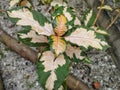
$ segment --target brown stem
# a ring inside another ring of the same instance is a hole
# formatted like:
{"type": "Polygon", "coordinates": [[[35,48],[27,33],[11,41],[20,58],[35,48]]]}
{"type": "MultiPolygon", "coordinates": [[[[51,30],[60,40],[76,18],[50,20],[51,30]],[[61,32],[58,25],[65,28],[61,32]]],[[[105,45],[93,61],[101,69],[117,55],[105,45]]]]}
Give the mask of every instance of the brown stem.
{"type": "Polygon", "coordinates": [[[86,88],[86,84],[79,80],[74,76],[73,75],[69,75],[66,80],[66,84],[69,85],[67,86],[72,88],[72,90],[90,90],[87,86],[86,88]]]}
{"type": "Polygon", "coordinates": [[[120,15],[120,10],[117,15],[115,17],[107,27],[106,30],[107,30],[113,25],[120,15]]]}
{"type": "Polygon", "coordinates": [[[6,10],[4,10],[0,9],[0,12],[6,12],[6,10]]]}
{"type": "MultiPolygon", "coordinates": [[[[10,48],[12,50],[16,52],[24,58],[34,63],[37,61],[37,55],[38,53],[25,45],[22,43],[13,38],[6,33],[1,29],[0,30],[0,42],[4,43],[4,44],[10,48]]],[[[81,81],[74,78],[73,76],[69,75],[68,76],[66,80],[67,86],[68,86],[73,90],[90,90],[88,86],[84,84],[85,83],[81,81]],[[76,87],[73,87],[74,86],[76,87]]]]}
{"type": "Polygon", "coordinates": [[[1,73],[0,75],[0,90],[4,90],[3,81],[2,80],[1,73]]]}
{"type": "Polygon", "coordinates": [[[98,19],[102,10],[102,7],[104,3],[104,0],[102,0],[101,3],[99,10],[93,23],[93,27],[96,23],[96,22],[98,19]]]}
{"type": "Polygon", "coordinates": [[[9,48],[17,53],[23,57],[30,60],[31,62],[35,63],[37,59],[37,52],[36,52],[32,49],[28,47],[22,43],[18,41],[15,39],[14,39],[2,30],[0,28],[0,42],[4,43],[5,45],[9,47],[9,48]]]}

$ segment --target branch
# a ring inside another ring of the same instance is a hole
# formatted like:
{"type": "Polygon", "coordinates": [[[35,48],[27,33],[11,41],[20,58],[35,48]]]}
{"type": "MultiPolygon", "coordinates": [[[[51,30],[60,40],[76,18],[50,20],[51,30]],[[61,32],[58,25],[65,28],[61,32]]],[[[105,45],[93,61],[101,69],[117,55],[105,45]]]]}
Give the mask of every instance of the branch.
{"type": "Polygon", "coordinates": [[[120,15],[120,10],[117,15],[115,17],[107,27],[106,30],[107,30],[113,25],[120,15]]]}
{"type": "Polygon", "coordinates": [[[2,30],[0,28],[0,42],[4,43],[5,45],[9,47],[9,48],[17,53],[26,59],[30,59],[29,60],[34,63],[37,61],[37,52],[36,52],[32,49],[28,47],[22,43],[18,41],[15,39],[14,39],[2,30]]]}
{"type": "MultiPolygon", "coordinates": [[[[0,30],[0,42],[4,43],[4,44],[12,50],[14,51],[20,55],[24,58],[34,63],[36,63],[37,59],[37,55],[38,53],[25,45],[22,43],[18,41],[10,36],[5,32],[1,29],[0,30]]],[[[67,86],[73,90],[90,90],[88,86],[81,81],[76,79],[76,78],[71,75],[68,75],[67,79],[66,80],[67,86]]]]}
{"type": "Polygon", "coordinates": [[[93,27],[96,23],[96,22],[98,19],[102,10],[102,7],[104,3],[104,0],[101,0],[101,4],[99,10],[93,23],[93,27]]]}

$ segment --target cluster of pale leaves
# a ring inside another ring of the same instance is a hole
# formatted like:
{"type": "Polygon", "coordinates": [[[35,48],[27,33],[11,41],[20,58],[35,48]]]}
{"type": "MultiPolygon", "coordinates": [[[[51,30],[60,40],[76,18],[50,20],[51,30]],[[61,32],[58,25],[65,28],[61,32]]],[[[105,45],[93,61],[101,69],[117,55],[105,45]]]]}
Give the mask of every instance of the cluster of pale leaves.
{"type": "MultiPolygon", "coordinates": [[[[96,32],[102,34],[108,34],[104,31],[100,30],[96,27],[95,26],[91,26],[91,30],[89,30],[86,28],[81,26],[81,24],[78,18],[76,16],[74,20],[74,25],[77,28],[72,28],[73,26],[71,25],[67,25],[68,22],[73,20],[73,18],[70,12],[67,11],[67,7],[65,3],[64,4],[58,0],[59,2],[56,1],[56,0],[52,0],[54,1],[50,4],[53,6],[57,6],[55,5],[61,6],[65,6],[63,10],[63,13],[52,18],[55,20],[55,27],[53,27],[52,23],[47,22],[47,21],[42,25],[35,19],[32,12],[27,8],[21,8],[16,10],[12,10],[7,12],[10,18],[18,18],[18,20],[16,23],[16,25],[26,26],[30,26],[31,28],[31,30],[27,33],[19,33],[20,37],[20,38],[24,39],[27,38],[31,38],[31,42],[34,43],[45,43],[49,44],[50,47],[49,50],[43,52],[40,56],[40,61],[44,67],[44,72],[49,72],[50,70],[50,75],[48,76],[46,80],[45,87],[46,88],[49,90],[53,90],[55,85],[55,81],[59,78],[57,78],[56,70],[60,67],[64,66],[67,62],[66,57],[65,55],[66,55],[71,59],[75,56],[76,58],[81,60],[82,59],[85,57],[81,56],[82,49],[81,51],[80,47],[81,46],[87,49],[90,46],[97,49],[102,49],[103,47],[109,45],[104,41],[103,41],[100,39],[96,38],[96,32]],[[66,35],[64,35],[68,32],[70,32],[70,34],[66,35]],[[63,54],[64,53],[65,53],[67,54],[63,54]],[[95,30],[92,30],[93,29],[95,30]]],[[[90,22],[90,18],[92,17],[93,10],[91,10],[87,15],[85,20],[84,23],[85,27],[90,22]]],[[[14,6],[14,5],[20,1],[21,0],[11,0],[10,5],[10,7],[14,6]]],[[[65,73],[64,71],[63,73],[65,73]]]]}

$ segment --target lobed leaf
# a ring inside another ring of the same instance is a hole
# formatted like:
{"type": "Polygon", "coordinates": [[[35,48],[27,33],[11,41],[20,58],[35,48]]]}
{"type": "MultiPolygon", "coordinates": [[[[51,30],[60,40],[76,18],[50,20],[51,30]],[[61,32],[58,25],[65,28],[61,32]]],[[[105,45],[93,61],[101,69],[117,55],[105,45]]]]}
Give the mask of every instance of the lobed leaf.
{"type": "Polygon", "coordinates": [[[67,46],[66,51],[65,51],[67,56],[71,59],[74,59],[74,55],[77,59],[82,60],[84,57],[81,55],[82,51],[81,49],[80,51],[80,47],[72,46],[70,44],[68,45],[67,46]]]}
{"type": "Polygon", "coordinates": [[[52,15],[53,19],[57,16],[63,14],[67,19],[67,24],[66,24],[68,28],[69,29],[70,29],[76,25],[81,25],[81,23],[79,19],[77,19],[79,18],[75,16],[74,11],[73,9],[67,6],[59,6],[61,7],[57,7],[52,15]]]}
{"type": "Polygon", "coordinates": [[[19,37],[23,39],[27,38],[31,38],[31,42],[34,43],[48,43],[47,37],[46,37],[42,35],[38,35],[35,31],[31,30],[29,30],[31,31],[26,34],[23,34],[19,33],[19,37]]]}
{"type": "Polygon", "coordinates": [[[51,6],[55,7],[56,6],[67,6],[67,5],[64,1],[60,0],[54,0],[51,2],[51,6]]]}
{"type": "Polygon", "coordinates": [[[43,52],[40,58],[38,69],[40,74],[39,73],[39,78],[42,79],[46,80],[45,81],[41,80],[43,81],[42,83],[40,79],[40,83],[48,90],[58,90],[58,89],[61,85],[63,82],[65,78],[68,73],[68,68],[69,70],[68,65],[69,67],[68,62],[63,54],[58,56],[59,57],[55,57],[55,55],[50,51],[46,51],[44,52],[43,52]],[[59,77],[62,75],[64,77],[59,77]]]}
{"type": "Polygon", "coordinates": [[[70,42],[79,46],[84,46],[82,47],[88,48],[90,46],[98,49],[102,49],[102,46],[104,46],[108,44],[104,41],[99,40],[101,39],[96,38],[95,32],[91,30],[88,31],[86,28],[80,27],[78,28],[68,36],[65,37],[65,40],[70,42]]]}
{"type": "Polygon", "coordinates": [[[100,34],[105,35],[109,35],[106,31],[100,28],[94,26],[90,27],[95,30],[94,31],[100,34]]]}
{"type": "Polygon", "coordinates": [[[90,10],[85,14],[84,21],[84,25],[88,27],[91,27],[95,19],[95,14],[93,10],[92,9],[90,10]]]}
{"type": "Polygon", "coordinates": [[[20,0],[10,0],[9,5],[10,5],[10,9],[11,8],[20,2],[20,0]]]}
{"type": "Polygon", "coordinates": [[[56,20],[56,25],[55,30],[54,30],[57,35],[57,36],[61,36],[64,35],[67,30],[67,26],[66,25],[67,21],[66,17],[62,14],[62,15],[57,16],[55,20],[56,20]]]}
{"type": "Polygon", "coordinates": [[[43,16],[44,15],[39,14],[39,17],[38,14],[38,13],[34,11],[34,15],[37,15],[36,17],[34,20],[33,13],[31,12],[26,8],[24,8],[16,10],[8,11],[8,15],[12,18],[18,18],[18,21],[15,23],[18,25],[27,26],[31,26],[32,30],[36,31],[39,35],[40,34],[44,35],[49,36],[53,34],[54,34],[53,29],[51,24],[46,21],[44,21],[42,20],[43,16]],[[39,18],[41,22],[44,22],[44,26],[40,25],[42,24],[40,23],[35,19],[37,18],[38,20],[39,18]]]}
{"type": "Polygon", "coordinates": [[[66,47],[66,43],[62,37],[55,36],[51,36],[50,39],[50,43],[52,51],[54,50],[54,51],[57,56],[65,51],[66,47]]]}

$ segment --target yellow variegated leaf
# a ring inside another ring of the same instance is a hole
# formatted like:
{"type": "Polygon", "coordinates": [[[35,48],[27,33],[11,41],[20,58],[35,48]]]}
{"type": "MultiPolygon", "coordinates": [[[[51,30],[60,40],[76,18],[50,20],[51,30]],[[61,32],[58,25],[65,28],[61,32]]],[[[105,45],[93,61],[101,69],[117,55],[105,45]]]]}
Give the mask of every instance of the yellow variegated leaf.
{"type": "Polygon", "coordinates": [[[53,6],[53,7],[57,5],[60,6],[67,6],[67,5],[64,1],[60,0],[54,0],[51,2],[51,6],[53,6]]]}
{"type": "Polygon", "coordinates": [[[70,13],[70,12],[67,11],[67,7],[64,7],[63,13],[69,22],[70,21],[73,19],[73,18],[70,13]]]}
{"type": "Polygon", "coordinates": [[[32,30],[26,34],[20,34],[22,33],[19,34],[21,38],[31,38],[32,39],[31,42],[36,43],[47,43],[48,42],[47,37],[46,37],[42,35],[37,35],[35,31],[32,30]]]}
{"type": "MultiPolygon", "coordinates": [[[[113,10],[111,6],[107,5],[104,5],[104,7],[103,5],[101,9],[104,9],[112,11],[113,10]]],[[[99,6],[98,9],[100,8],[99,6]]]]}
{"type": "Polygon", "coordinates": [[[81,60],[85,57],[81,56],[81,52],[82,52],[79,47],[68,45],[67,44],[66,52],[67,56],[70,56],[68,57],[73,58],[74,54],[75,55],[77,59],[81,60]]]}
{"type": "Polygon", "coordinates": [[[20,0],[11,0],[9,4],[10,4],[10,8],[11,8],[18,3],[19,3],[20,0]]]}
{"type": "Polygon", "coordinates": [[[79,25],[80,27],[81,23],[79,19],[78,18],[78,17],[76,17],[74,23],[74,25],[79,25]]]}
{"type": "Polygon", "coordinates": [[[40,61],[43,61],[44,69],[45,67],[44,72],[46,72],[50,71],[50,75],[47,80],[46,83],[45,87],[46,87],[47,90],[53,90],[55,81],[57,80],[57,77],[55,73],[55,68],[56,70],[59,66],[63,66],[66,62],[65,58],[64,60],[64,55],[61,55],[56,58],[54,54],[50,51],[47,51],[43,53],[41,57],[40,61]]]}
{"type": "Polygon", "coordinates": [[[72,32],[70,36],[66,36],[65,39],[65,40],[70,41],[70,42],[75,44],[79,46],[84,46],[85,48],[89,48],[87,47],[91,46],[98,49],[102,49],[103,42],[104,42],[104,45],[106,45],[108,44],[103,41],[102,41],[101,40],[96,38],[95,32],[91,30],[87,31],[87,29],[80,27],[81,28],[77,28],[74,32],[72,32]]]}
{"type": "Polygon", "coordinates": [[[52,44],[51,42],[51,47],[54,51],[57,56],[61,53],[63,53],[65,51],[66,47],[66,43],[63,39],[62,37],[55,36],[51,36],[51,40],[52,44]]]}
{"type": "Polygon", "coordinates": [[[44,26],[42,26],[37,22],[39,21],[34,20],[32,13],[26,8],[24,8],[22,9],[10,11],[8,11],[8,15],[12,18],[19,18],[18,22],[15,24],[25,26],[30,26],[33,28],[31,29],[35,31],[39,34],[41,34],[49,36],[54,34],[53,29],[51,24],[47,23],[46,22],[44,26]]]}
{"type": "Polygon", "coordinates": [[[88,23],[93,14],[93,10],[89,10],[91,11],[86,15],[86,20],[84,20],[84,24],[86,27],[88,23]]]}
{"type": "Polygon", "coordinates": [[[63,36],[61,35],[65,34],[66,30],[67,32],[66,22],[67,24],[67,19],[64,15],[60,15],[56,17],[56,25],[58,26],[55,27],[55,31],[58,37],[59,36],[63,36]]]}
{"type": "Polygon", "coordinates": [[[104,35],[108,35],[108,33],[107,32],[100,29],[98,27],[92,26],[91,29],[92,27],[95,31],[96,32],[104,35]]]}

